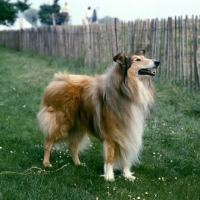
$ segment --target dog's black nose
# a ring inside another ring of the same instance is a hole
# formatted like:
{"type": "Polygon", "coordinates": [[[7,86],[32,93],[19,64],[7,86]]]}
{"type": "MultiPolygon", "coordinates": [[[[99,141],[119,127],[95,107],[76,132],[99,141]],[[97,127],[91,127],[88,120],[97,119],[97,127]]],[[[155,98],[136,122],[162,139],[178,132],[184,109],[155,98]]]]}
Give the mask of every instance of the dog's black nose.
{"type": "Polygon", "coordinates": [[[159,66],[160,62],[161,61],[155,60],[154,63],[156,66],[157,68],[159,66]]]}

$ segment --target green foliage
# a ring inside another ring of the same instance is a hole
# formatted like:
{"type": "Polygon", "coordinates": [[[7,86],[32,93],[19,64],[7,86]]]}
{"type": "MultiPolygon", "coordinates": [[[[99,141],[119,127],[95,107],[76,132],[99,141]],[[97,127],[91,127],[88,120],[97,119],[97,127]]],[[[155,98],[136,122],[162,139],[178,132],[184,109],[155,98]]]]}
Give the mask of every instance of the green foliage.
{"type": "Polygon", "coordinates": [[[56,24],[60,24],[63,22],[59,19],[61,19],[61,15],[59,14],[60,6],[58,5],[58,1],[60,0],[54,0],[54,4],[52,5],[48,5],[44,4],[40,6],[40,9],[38,13],[40,20],[42,24],[51,25],[53,24],[52,19],[52,14],[55,14],[56,20],[56,24]]]}
{"type": "Polygon", "coordinates": [[[39,12],[38,13],[40,20],[42,24],[52,25],[52,12],[53,14],[52,8],[51,6],[44,4],[45,5],[41,5],[40,8],[39,12]]]}
{"type": "Polygon", "coordinates": [[[10,23],[8,24],[12,24],[14,23],[16,18],[17,18],[17,15],[16,15],[18,11],[14,8],[14,4],[9,2],[11,1],[9,0],[0,0],[0,24],[8,25],[6,24],[10,23]]]}
{"type": "Polygon", "coordinates": [[[25,10],[29,9],[31,4],[28,4],[28,0],[24,0],[24,2],[18,0],[16,4],[15,2],[15,5],[18,11],[24,12],[25,10]]]}
{"type": "Polygon", "coordinates": [[[28,0],[24,0],[24,2],[18,0],[17,3],[10,3],[10,0],[0,0],[0,24],[2,24],[6,25],[10,24],[12,25],[15,21],[16,20],[18,11],[20,11],[22,12],[26,10],[30,7],[30,4],[27,4],[28,0]]]}
{"type": "MultiPolygon", "coordinates": [[[[147,120],[144,133],[143,148],[140,158],[141,163],[131,168],[137,179],[133,182],[125,180],[117,170],[115,174],[116,181],[112,182],[107,182],[99,175],[103,173],[103,168],[102,147],[99,141],[91,138],[92,144],[85,152],[81,153],[80,157],[81,161],[86,163],[86,167],[74,165],[67,149],[63,147],[59,150],[54,150],[51,155],[52,168],[44,168],[42,164],[43,152],[43,136],[36,123],[36,115],[38,111],[42,94],[44,89],[51,80],[55,72],[67,70],[71,73],[85,74],[94,74],[96,73],[82,64],[81,60],[75,60],[71,58],[62,58],[39,56],[35,53],[19,52],[7,49],[0,46],[0,85],[1,85],[0,96],[0,199],[8,200],[13,199],[28,200],[26,199],[51,200],[80,200],[106,199],[110,200],[119,199],[143,199],[150,200],[154,199],[163,200],[180,200],[200,199],[200,168],[199,170],[200,162],[200,125],[199,121],[200,95],[198,91],[189,91],[182,87],[155,79],[153,80],[155,85],[155,105],[150,116],[147,120]]],[[[95,71],[101,71],[101,67],[95,71]]]]}

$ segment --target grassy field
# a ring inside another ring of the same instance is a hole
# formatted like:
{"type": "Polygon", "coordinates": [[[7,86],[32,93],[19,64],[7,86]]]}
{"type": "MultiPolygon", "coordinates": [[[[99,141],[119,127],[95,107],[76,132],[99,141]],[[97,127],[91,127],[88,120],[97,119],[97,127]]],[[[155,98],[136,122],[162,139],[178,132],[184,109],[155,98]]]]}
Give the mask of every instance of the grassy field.
{"type": "MultiPolygon", "coordinates": [[[[40,101],[44,88],[52,78],[54,72],[67,70],[73,73],[82,73],[93,74],[94,72],[81,65],[81,61],[70,59],[47,58],[36,54],[18,52],[0,47],[0,199],[5,200],[75,200],[94,199],[92,200],[111,199],[116,200],[120,199],[173,200],[200,200],[200,93],[196,91],[188,91],[181,87],[155,79],[154,80],[156,92],[156,102],[153,110],[146,124],[144,136],[144,146],[140,158],[141,163],[131,168],[137,178],[133,183],[121,177],[119,172],[115,172],[115,182],[107,182],[98,175],[103,174],[103,167],[102,148],[99,142],[91,138],[92,144],[88,149],[80,155],[81,160],[86,163],[86,167],[81,166],[75,167],[66,148],[52,152],[51,157],[53,168],[49,168],[45,169],[42,164],[43,152],[43,136],[37,125],[36,119],[36,115],[39,109],[40,101]]],[[[100,66],[97,72],[102,72],[106,66],[100,66]]]]}

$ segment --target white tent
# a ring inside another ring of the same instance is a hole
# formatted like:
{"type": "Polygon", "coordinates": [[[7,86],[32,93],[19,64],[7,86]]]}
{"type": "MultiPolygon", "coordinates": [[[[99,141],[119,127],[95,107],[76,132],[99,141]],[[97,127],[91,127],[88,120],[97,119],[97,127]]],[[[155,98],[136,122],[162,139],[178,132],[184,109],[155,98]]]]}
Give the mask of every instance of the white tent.
{"type": "Polygon", "coordinates": [[[8,30],[9,28],[9,27],[4,25],[0,25],[0,31],[4,30],[8,30]]]}
{"type": "Polygon", "coordinates": [[[19,16],[16,20],[14,24],[10,26],[0,25],[0,30],[13,30],[28,29],[32,27],[32,26],[23,16],[19,16]]]}
{"type": "Polygon", "coordinates": [[[25,29],[33,27],[32,26],[23,16],[19,16],[16,20],[14,24],[12,24],[14,25],[9,28],[13,30],[25,29]]]}

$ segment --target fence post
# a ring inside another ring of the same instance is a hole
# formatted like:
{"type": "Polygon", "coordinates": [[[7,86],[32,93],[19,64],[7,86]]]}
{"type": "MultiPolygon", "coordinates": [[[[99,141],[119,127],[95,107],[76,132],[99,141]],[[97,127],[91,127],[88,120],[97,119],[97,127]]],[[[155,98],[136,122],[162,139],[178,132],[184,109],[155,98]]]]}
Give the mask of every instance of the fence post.
{"type": "Polygon", "coordinates": [[[185,71],[184,62],[184,29],[183,25],[182,16],[178,18],[179,34],[179,72],[180,80],[184,81],[183,82],[184,87],[186,83],[185,71]]]}
{"type": "Polygon", "coordinates": [[[164,73],[164,77],[166,78],[167,69],[166,62],[166,53],[167,39],[167,30],[166,19],[164,19],[163,26],[164,34],[163,35],[164,43],[163,41],[164,46],[163,44],[164,48],[163,49],[163,54],[162,67],[163,69],[162,70],[164,73]]]}
{"type": "Polygon", "coordinates": [[[115,18],[114,21],[114,25],[115,29],[114,27],[115,33],[115,38],[116,48],[116,52],[118,52],[118,41],[117,28],[117,18],[115,18]]]}
{"type": "Polygon", "coordinates": [[[156,32],[155,25],[155,19],[152,19],[151,24],[151,55],[150,53],[151,57],[152,59],[154,57],[155,45],[155,30],[156,32]]]}
{"type": "Polygon", "coordinates": [[[195,80],[197,84],[198,89],[200,86],[200,77],[198,65],[198,17],[197,15],[195,19],[194,34],[194,64],[195,76],[195,80]]]}
{"type": "Polygon", "coordinates": [[[185,39],[186,37],[185,46],[185,51],[186,57],[185,55],[186,70],[186,75],[187,85],[189,88],[190,84],[189,75],[188,71],[189,73],[188,66],[188,41],[189,37],[188,32],[188,17],[186,14],[185,21],[185,39]]]}
{"type": "Polygon", "coordinates": [[[178,76],[178,70],[179,72],[178,67],[178,39],[177,34],[178,36],[178,30],[177,32],[178,28],[178,25],[177,18],[175,15],[175,21],[174,19],[175,23],[174,21],[175,27],[174,26],[175,32],[175,37],[174,41],[175,45],[175,51],[174,49],[175,55],[174,53],[175,61],[175,69],[174,74],[175,72],[175,78],[179,77],[178,76]]]}
{"type": "Polygon", "coordinates": [[[52,23],[54,27],[56,24],[55,19],[55,15],[56,14],[52,13],[52,23]]]}
{"type": "Polygon", "coordinates": [[[89,32],[88,36],[90,36],[88,38],[89,42],[89,46],[88,51],[89,49],[89,55],[88,53],[89,57],[89,66],[92,67],[93,67],[93,36],[92,25],[89,25],[89,32]]]}
{"type": "MultiPolygon", "coordinates": [[[[173,47],[172,42],[173,44],[172,33],[172,18],[170,18],[172,17],[168,18],[167,26],[168,40],[167,58],[167,79],[170,79],[171,75],[171,67],[173,70],[173,57],[172,59],[173,53],[173,47]]],[[[174,75],[173,73],[172,76],[174,75]]]]}
{"type": "Polygon", "coordinates": [[[86,35],[85,42],[86,48],[85,63],[87,65],[90,67],[92,67],[92,63],[93,65],[92,60],[92,41],[91,43],[92,39],[91,26],[92,25],[87,25],[85,26],[86,30],[86,35]]]}
{"type": "Polygon", "coordinates": [[[135,34],[134,23],[132,20],[131,25],[131,54],[135,53],[134,52],[134,48],[135,38],[135,34]]]}

